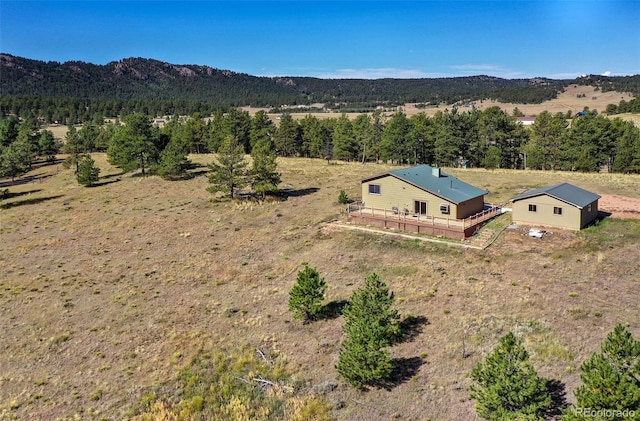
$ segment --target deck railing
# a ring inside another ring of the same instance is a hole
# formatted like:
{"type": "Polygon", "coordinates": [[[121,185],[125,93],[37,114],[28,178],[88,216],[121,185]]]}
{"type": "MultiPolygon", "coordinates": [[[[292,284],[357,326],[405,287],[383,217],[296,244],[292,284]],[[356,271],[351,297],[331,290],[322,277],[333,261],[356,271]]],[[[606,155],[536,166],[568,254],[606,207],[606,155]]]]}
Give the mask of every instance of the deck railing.
{"type": "Polygon", "coordinates": [[[407,221],[415,222],[420,224],[438,226],[462,230],[476,225],[494,217],[501,212],[501,207],[496,205],[490,204],[485,204],[485,210],[464,219],[455,219],[416,214],[411,212],[392,209],[375,208],[363,206],[362,202],[356,202],[349,204],[347,210],[348,214],[355,214],[388,220],[407,221]]]}

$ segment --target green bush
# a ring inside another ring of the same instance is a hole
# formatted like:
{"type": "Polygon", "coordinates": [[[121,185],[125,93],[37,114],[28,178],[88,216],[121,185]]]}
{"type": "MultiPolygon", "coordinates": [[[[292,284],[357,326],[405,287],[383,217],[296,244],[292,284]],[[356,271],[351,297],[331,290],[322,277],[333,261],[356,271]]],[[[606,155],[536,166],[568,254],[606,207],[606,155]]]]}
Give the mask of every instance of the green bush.
{"type": "Polygon", "coordinates": [[[339,204],[348,204],[349,202],[349,198],[347,194],[344,190],[340,190],[339,196],[338,199],[339,204]]]}
{"type": "Polygon", "coordinates": [[[353,386],[361,389],[367,385],[380,385],[390,378],[393,370],[393,364],[389,353],[386,348],[396,340],[400,333],[399,316],[397,310],[393,309],[394,295],[381,280],[378,275],[374,273],[365,279],[365,286],[354,292],[350,301],[345,307],[343,312],[345,319],[344,329],[346,337],[341,346],[338,362],[336,368],[340,376],[353,386]]]}
{"type": "Polygon", "coordinates": [[[316,269],[305,265],[304,269],[298,273],[296,282],[290,292],[289,297],[289,308],[293,313],[295,318],[304,320],[306,322],[315,319],[323,307],[322,302],[324,299],[324,293],[326,289],[326,283],[320,276],[316,269]]]}
{"type": "Polygon", "coordinates": [[[95,184],[99,179],[100,168],[95,166],[95,161],[88,155],[83,156],[78,165],[78,172],[76,176],[78,183],[85,186],[91,186],[95,184]]]}
{"type": "Polygon", "coordinates": [[[513,333],[509,332],[500,341],[498,346],[486,357],[485,361],[480,363],[472,370],[471,375],[474,382],[471,387],[471,398],[476,400],[476,407],[479,417],[490,420],[542,420],[545,413],[552,407],[552,400],[547,385],[547,381],[543,378],[539,377],[529,360],[528,354],[521,342],[513,333]]]}

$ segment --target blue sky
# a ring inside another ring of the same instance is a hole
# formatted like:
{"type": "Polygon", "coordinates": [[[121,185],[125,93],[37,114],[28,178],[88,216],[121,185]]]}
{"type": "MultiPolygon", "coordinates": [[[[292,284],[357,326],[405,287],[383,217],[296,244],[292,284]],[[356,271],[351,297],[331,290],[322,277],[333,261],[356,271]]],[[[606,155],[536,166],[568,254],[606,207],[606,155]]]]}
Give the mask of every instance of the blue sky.
{"type": "Polygon", "coordinates": [[[264,76],[310,76],[327,78],[446,77],[486,74],[506,78],[526,78],[530,77],[571,78],[584,74],[640,75],[640,1],[410,1],[256,1],[181,1],[0,1],[0,52],[38,60],[63,62],[73,60],[103,64],[129,57],[152,58],[176,64],[195,64],[264,76]]]}

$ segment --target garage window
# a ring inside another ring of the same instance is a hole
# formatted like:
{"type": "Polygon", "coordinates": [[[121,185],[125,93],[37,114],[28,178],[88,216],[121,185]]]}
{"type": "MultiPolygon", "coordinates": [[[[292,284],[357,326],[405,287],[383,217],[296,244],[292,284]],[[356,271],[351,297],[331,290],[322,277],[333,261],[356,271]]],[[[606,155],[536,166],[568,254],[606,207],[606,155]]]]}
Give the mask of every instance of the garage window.
{"type": "Polygon", "coordinates": [[[557,215],[562,215],[562,208],[560,207],[554,207],[554,214],[557,215]]]}
{"type": "Polygon", "coordinates": [[[533,204],[529,204],[528,207],[529,212],[537,212],[537,205],[533,204]]]}

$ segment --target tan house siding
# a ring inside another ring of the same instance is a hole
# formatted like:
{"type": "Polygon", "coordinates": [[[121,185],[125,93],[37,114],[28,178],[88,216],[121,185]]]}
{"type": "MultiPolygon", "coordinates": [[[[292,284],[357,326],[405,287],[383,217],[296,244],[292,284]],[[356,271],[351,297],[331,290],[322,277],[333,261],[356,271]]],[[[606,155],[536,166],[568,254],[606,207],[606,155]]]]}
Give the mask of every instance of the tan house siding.
{"type": "Polygon", "coordinates": [[[598,201],[596,200],[589,205],[585,207],[581,210],[581,229],[587,225],[593,221],[598,217],[598,201]]]}
{"type": "Polygon", "coordinates": [[[512,216],[513,222],[521,224],[546,226],[549,227],[556,227],[574,230],[579,230],[596,218],[598,213],[597,206],[597,200],[589,206],[581,209],[573,205],[547,195],[542,195],[524,199],[513,202],[512,211],[512,216]],[[554,208],[561,208],[561,214],[554,213],[554,208]],[[535,212],[530,210],[530,205],[535,207],[535,212]]]}
{"type": "Polygon", "coordinates": [[[362,183],[362,199],[365,207],[392,210],[390,209],[396,208],[400,211],[407,209],[410,213],[414,213],[414,201],[422,201],[427,203],[427,215],[437,217],[453,219],[463,219],[482,211],[484,207],[484,201],[482,196],[461,203],[457,205],[444,199],[397,178],[391,175],[386,175],[379,178],[366,181],[362,183]],[[369,187],[371,184],[379,186],[379,194],[369,193],[369,187]],[[443,213],[440,209],[441,204],[449,204],[449,213],[443,213]]]}
{"type": "Polygon", "coordinates": [[[484,209],[484,196],[480,196],[461,203],[457,206],[457,219],[464,219],[471,216],[483,211],[484,209]]]}

